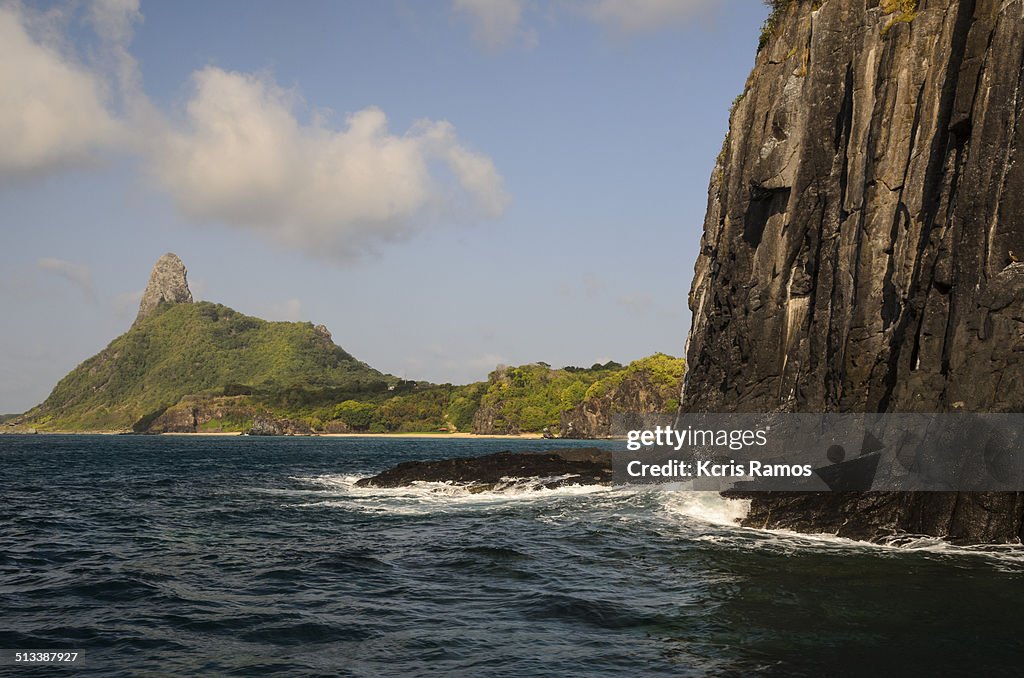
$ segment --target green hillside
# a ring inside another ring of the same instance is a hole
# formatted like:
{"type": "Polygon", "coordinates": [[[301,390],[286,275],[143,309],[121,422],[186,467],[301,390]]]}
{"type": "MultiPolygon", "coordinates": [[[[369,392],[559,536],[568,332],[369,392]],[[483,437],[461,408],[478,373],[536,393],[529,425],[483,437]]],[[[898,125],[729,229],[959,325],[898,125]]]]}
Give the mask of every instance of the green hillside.
{"type": "MultiPolygon", "coordinates": [[[[514,433],[564,430],[565,416],[583,407],[589,410],[602,410],[605,419],[614,412],[635,412],[674,411],[678,406],[678,397],[685,372],[685,360],[659,353],[635,361],[626,366],[613,362],[596,364],[589,368],[569,367],[554,369],[544,363],[500,368],[491,373],[474,419],[474,431],[481,433],[514,433]]],[[[576,421],[577,431],[590,431],[595,427],[576,421]]]]}
{"type": "Polygon", "coordinates": [[[605,435],[607,415],[621,409],[674,409],[685,366],[683,360],[659,354],[626,365],[610,362],[589,367],[553,368],[543,363],[496,368],[485,382],[458,385],[403,381],[373,369],[334,344],[327,330],[308,323],[268,322],[211,302],[160,304],[150,314],[140,318],[130,330],[61,379],[45,402],[9,423],[22,430],[63,431],[132,430],[140,432],[249,431],[258,420],[286,433],[471,431],[477,433],[563,432],[570,421],[577,435],[605,435]]]}
{"type": "Polygon", "coordinates": [[[189,394],[247,392],[252,389],[275,392],[298,386],[354,393],[385,390],[393,379],[357,360],[332,342],[329,333],[308,323],[270,322],[239,313],[222,305],[204,302],[192,304],[163,304],[96,355],[84,362],[60,381],[45,402],[24,415],[24,424],[43,430],[85,430],[128,429],[145,417],[152,417],[189,394]]]}
{"type": "Polygon", "coordinates": [[[561,432],[570,435],[606,435],[608,414],[623,410],[643,412],[676,408],[684,361],[660,353],[625,366],[610,361],[587,368],[574,367],[554,368],[544,363],[496,368],[486,381],[461,386],[402,380],[382,373],[361,362],[336,345],[325,327],[300,322],[268,322],[211,302],[194,302],[183,261],[170,251],[155,262],[132,328],[63,377],[43,403],[22,415],[2,416],[0,432],[53,431],[132,431],[140,433],[243,432],[266,435],[366,432],[370,433],[455,431],[481,433],[561,432]]]}
{"type": "MultiPolygon", "coordinates": [[[[456,431],[483,434],[558,433],[572,420],[576,435],[607,436],[608,418],[616,412],[660,412],[676,410],[685,366],[684,360],[657,353],[624,366],[611,361],[587,368],[575,367],[553,368],[543,362],[492,370],[487,381],[460,385],[399,381],[382,390],[369,390],[353,394],[341,394],[335,389],[319,389],[302,386],[252,392],[251,396],[190,398],[181,406],[193,414],[197,430],[247,430],[252,415],[258,413],[289,422],[286,429],[298,432],[363,432],[378,433],[456,431]],[[588,421],[587,412],[599,415],[588,421]]],[[[181,427],[181,418],[169,416],[154,424],[157,431],[163,426],[181,427]]]]}

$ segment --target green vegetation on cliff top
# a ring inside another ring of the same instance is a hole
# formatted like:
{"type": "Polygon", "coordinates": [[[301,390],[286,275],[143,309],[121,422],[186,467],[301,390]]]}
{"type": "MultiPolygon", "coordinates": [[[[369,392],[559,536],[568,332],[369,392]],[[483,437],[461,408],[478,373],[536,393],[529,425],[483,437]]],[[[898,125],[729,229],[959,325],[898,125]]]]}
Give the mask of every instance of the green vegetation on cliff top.
{"type": "Polygon", "coordinates": [[[485,421],[489,432],[503,433],[536,432],[544,429],[559,430],[561,423],[562,415],[586,403],[593,403],[612,394],[629,378],[642,374],[645,387],[658,392],[656,400],[665,402],[667,407],[674,410],[678,405],[677,397],[685,369],[684,360],[659,353],[633,362],[624,367],[617,363],[596,364],[590,368],[573,368],[552,369],[545,364],[538,364],[496,369],[489,377],[478,415],[478,429],[485,421]],[[662,389],[667,389],[671,395],[661,394],[662,389]]]}
{"type": "Polygon", "coordinates": [[[164,305],[63,378],[43,404],[25,414],[26,423],[42,430],[85,430],[128,429],[141,418],[177,403],[184,395],[221,392],[232,383],[278,391],[293,386],[342,389],[353,393],[370,389],[384,390],[392,379],[360,362],[332,342],[330,336],[309,323],[270,322],[247,316],[221,305],[205,303],[164,305]]]}
{"type": "Polygon", "coordinates": [[[641,375],[644,387],[656,392],[655,401],[674,408],[684,369],[683,360],[659,354],[623,366],[613,362],[591,366],[554,369],[543,363],[495,369],[486,381],[461,386],[404,381],[370,368],[333,343],[328,331],[308,323],[268,322],[210,302],[162,305],[62,379],[43,403],[15,420],[19,427],[50,431],[134,430],[139,431],[247,431],[260,419],[273,421],[287,432],[407,432],[470,431],[482,433],[558,432],[564,414],[586,403],[610,397],[626,381],[641,375]]]}
{"type": "MultiPolygon", "coordinates": [[[[224,389],[224,395],[189,396],[178,406],[200,414],[196,429],[207,431],[242,431],[250,429],[256,414],[287,422],[284,428],[293,432],[337,432],[402,433],[455,431],[491,434],[541,432],[547,429],[556,434],[562,427],[562,417],[579,406],[613,413],[635,405],[618,401],[623,385],[644,390],[649,400],[665,411],[675,411],[685,365],[684,360],[659,353],[624,366],[611,362],[586,368],[570,367],[555,369],[543,363],[496,368],[486,381],[460,385],[397,381],[385,389],[369,388],[357,392],[297,385],[285,388],[248,388],[235,385],[224,389]]],[[[157,419],[156,430],[169,422],[157,419]]],[[[144,429],[155,423],[148,420],[144,429]]]]}

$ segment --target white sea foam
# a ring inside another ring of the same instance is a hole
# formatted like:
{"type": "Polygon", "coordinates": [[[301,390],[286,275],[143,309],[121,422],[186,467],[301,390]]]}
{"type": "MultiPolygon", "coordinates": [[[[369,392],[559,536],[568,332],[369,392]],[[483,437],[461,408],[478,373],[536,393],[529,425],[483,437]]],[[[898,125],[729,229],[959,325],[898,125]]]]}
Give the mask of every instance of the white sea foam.
{"type": "Polygon", "coordinates": [[[334,508],[380,515],[411,516],[470,510],[493,511],[531,503],[559,504],[561,511],[547,517],[578,515],[582,507],[559,503],[576,498],[586,498],[586,507],[596,509],[587,519],[645,520],[646,510],[636,511],[641,504],[653,508],[650,518],[684,524],[694,540],[720,547],[790,553],[859,551],[897,557],[902,554],[923,553],[952,557],[978,557],[988,560],[997,568],[1019,571],[1024,567],[1024,546],[1019,544],[959,546],[935,537],[920,535],[896,535],[877,542],[858,541],[830,534],[813,534],[743,527],[739,524],[749,511],[750,500],[725,498],[716,492],[684,490],[668,485],[661,487],[617,487],[571,484],[548,490],[542,485],[569,477],[508,479],[492,489],[477,492],[470,486],[446,482],[418,482],[399,488],[360,487],[355,484],[362,475],[328,475],[291,478],[306,485],[307,489],[289,491],[299,501],[291,505],[296,508],[334,508]],[[628,506],[628,516],[621,513],[628,506]]]}
{"type": "Polygon", "coordinates": [[[317,507],[330,506],[365,512],[404,515],[415,515],[453,510],[501,508],[510,504],[525,502],[548,501],[571,497],[612,492],[613,488],[606,486],[569,484],[551,490],[543,486],[554,481],[570,480],[572,476],[556,476],[545,478],[506,478],[494,488],[481,491],[473,486],[444,482],[417,482],[398,488],[360,487],[355,484],[362,477],[351,475],[322,475],[292,479],[318,487],[318,500],[295,505],[299,507],[317,507]]]}
{"type": "Polygon", "coordinates": [[[737,526],[742,519],[747,515],[750,505],[750,500],[725,498],[716,492],[679,490],[664,492],[663,510],[670,515],[684,516],[715,525],[737,526]]]}
{"type": "Polygon", "coordinates": [[[693,538],[699,542],[740,549],[766,550],[786,553],[817,552],[848,552],[852,550],[897,557],[906,554],[920,553],[952,557],[974,557],[989,560],[996,568],[1019,571],[1024,567],[1024,545],[1016,544],[960,546],[934,536],[906,534],[889,536],[876,542],[859,541],[831,534],[810,534],[778,529],[762,529],[739,526],[740,521],[748,514],[750,500],[728,499],[714,492],[686,491],[669,491],[664,493],[661,513],[673,521],[685,521],[687,526],[702,531],[693,538]],[[704,524],[712,529],[701,528],[694,522],[704,524]]]}
{"type": "Polygon", "coordinates": [[[923,535],[896,535],[874,542],[855,540],[831,534],[814,534],[800,533],[788,530],[773,530],[750,528],[738,528],[728,533],[707,534],[697,537],[697,541],[723,546],[745,549],[762,550],[791,554],[814,552],[844,552],[857,551],[891,557],[897,557],[913,554],[928,554],[940,557],[962,558],[967,557],[980,558],[986,560],[999,569],[1018,572],[1024,567],[1024,546],[1019,544],[979,545],[966,546],[953,544],[941,538],[923,535]]]}

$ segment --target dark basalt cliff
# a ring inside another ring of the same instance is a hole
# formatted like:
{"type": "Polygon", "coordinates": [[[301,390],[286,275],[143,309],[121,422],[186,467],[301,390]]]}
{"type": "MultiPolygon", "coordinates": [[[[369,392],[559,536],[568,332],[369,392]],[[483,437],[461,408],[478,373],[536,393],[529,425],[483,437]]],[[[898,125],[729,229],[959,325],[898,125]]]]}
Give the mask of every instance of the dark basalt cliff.
{"type": "Polygon", "coordinates": [[[403,462],[374,476],[358,480],[356,486],[390,488],[406,486],[416,482],[448,482],[467,487],[472,492],[482,492],[500,488],[511,483],[516,484],[513,479],[523,480],[531,479],[529,486],[535,489],[552,489],[566,485],[610,484],[612,477],[612,461],[610,453],[596,448],[564,448],[541,452],[501,452],[484,456],[437,460],[403,462]]]}
{"type": "MultiPolygon", "coordinates": [[[[693,316],[682,408],[691,411],[1024,412],[1024,262],[1024,167],[1024,49],[1024,0],[794,0],[779,3],[774,26],[731,116],[729,134],[712,177],[702,247],[689,300],[693,316]]],[[[830,531],[862,539],[900,531],[938,535],[965,542],[1010,541],[1021,537],[1024,500],[1020,495],[934,494],[755,495],[748,524],[830,531]]]]}

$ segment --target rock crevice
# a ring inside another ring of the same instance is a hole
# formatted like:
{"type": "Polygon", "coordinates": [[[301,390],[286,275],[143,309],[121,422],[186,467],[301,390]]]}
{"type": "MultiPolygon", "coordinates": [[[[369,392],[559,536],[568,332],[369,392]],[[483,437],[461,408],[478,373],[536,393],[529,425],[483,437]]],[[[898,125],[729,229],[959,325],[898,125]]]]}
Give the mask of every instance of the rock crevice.
{"type": "MultiPolygon", "coordinates": [[[[759,53],[745,92],[731,114],[730,131],[712,177],[702,245],[689,300],[693,316],[682,408],[693,411],[1024,412],[1024,269],[1016,260],[1024,250],[1024,166],[1014,160],[1024,138],[1024,0],[920,0],[913,12],[886,13],[889,4],[859,0],[792,0],[780,13],[771,38],[759,53]]],[[[852,496],[823,498],[755,497],[750,520],[770,525],[832,528],[868,539],[880,530],[925,532],[967,541],[1006,541],[1020,537],[1020,499],[974,495],[870,498],[852,496]]]]}

